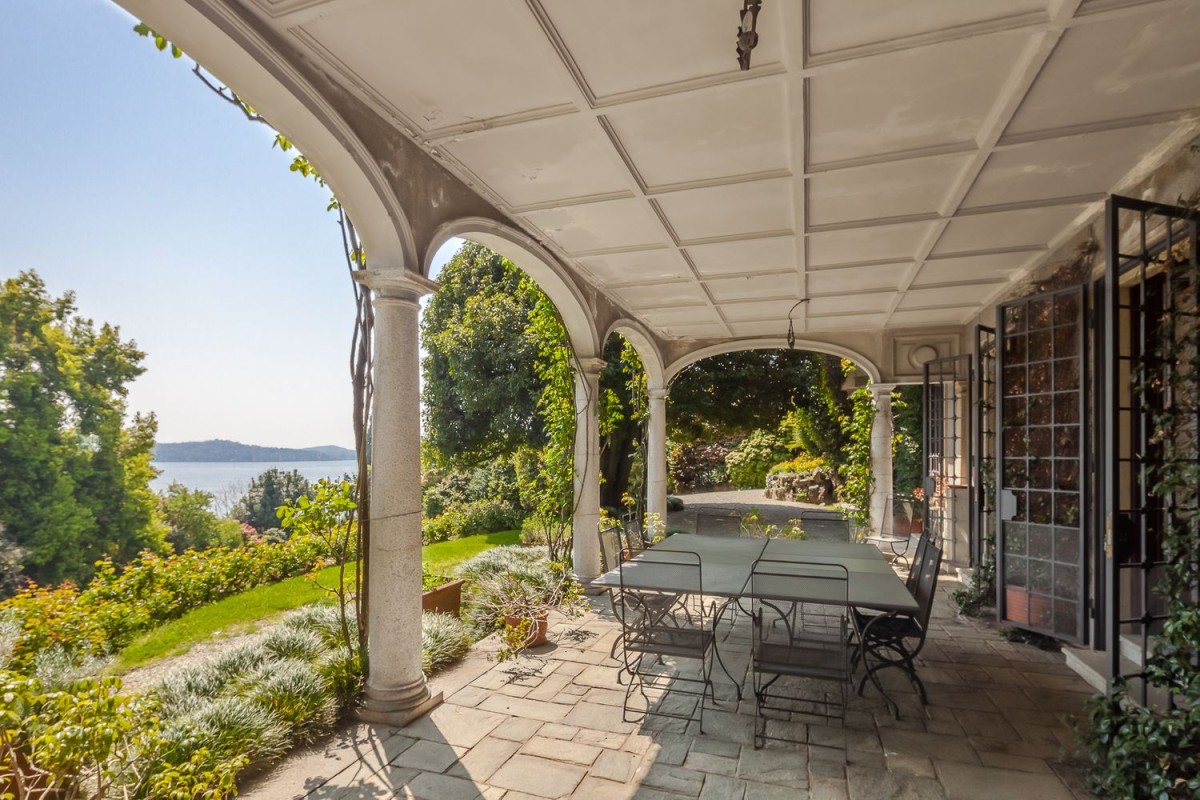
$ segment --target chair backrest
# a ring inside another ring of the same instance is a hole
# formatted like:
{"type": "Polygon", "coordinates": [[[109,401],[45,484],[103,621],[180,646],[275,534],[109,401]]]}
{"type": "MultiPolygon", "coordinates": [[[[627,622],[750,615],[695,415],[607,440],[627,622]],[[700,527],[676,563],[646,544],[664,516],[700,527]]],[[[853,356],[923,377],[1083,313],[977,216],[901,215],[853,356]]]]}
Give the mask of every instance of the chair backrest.
{"type": "Polygon", "coordinates": [[[937,587],[943,553],[941,549],[931,543],[927,545],[925,556],[920,568],[914,593],[914,598],[917,602],[919,609],[915,618],[921,628],[923,636],[927,628],[937,587]]]}
{"type": "Polygon", "coordinates": [[[623,545],[620,526],[615,525],[600,525],[598,532],[600,546],[601,566],[604,571],[615,569],[623,559],[621,558],[623,545]]]}
{"type": "Polygon", "coordinates": [[[836,677],[847,669],[849,652],[847,642],[849,572],[846,567],[838,564],[773,560],[763,558],[756,562],[751,573],[750,592],[753,608],[753,652],[758,663],[769,662],[768,670],[775,673],[815,677],[836,677]]]}
{"type": "MultiPolygon", "coordinates": [[[[702,596],[703,590],[703,569],[700,555],[692,552],[651,549],[619,565],[620,591],[617,600],[621,606],[617,614],[622,627],[622,639],[626,648],[648,653],[652,647],[653,633],[665,625],[678,630],[678,625],[664,619],[664,610],[674,605],[680,595],[702,596]]],[[[702,631],[711,620],[711,613],[709,605],[702,602],[689,613],[702,631]]]]}
{"type": "Polygon", "coordinates": [[[923,534],[918,534],[916,548],[911,563],[909,574],[906,580],[906,587],[911,594],[915,594],[915,588],[920,575],[923,563],[929,557],[930,541],[929,537],[923,534]]]}

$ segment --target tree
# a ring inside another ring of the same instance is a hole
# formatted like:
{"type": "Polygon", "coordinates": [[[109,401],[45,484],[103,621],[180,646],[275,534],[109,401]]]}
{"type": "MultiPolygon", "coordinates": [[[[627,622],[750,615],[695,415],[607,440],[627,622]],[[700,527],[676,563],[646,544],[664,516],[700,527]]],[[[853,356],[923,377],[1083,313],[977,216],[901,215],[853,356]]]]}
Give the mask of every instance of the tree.
{"type": "Polygon", "coordinates": [[[92,320],[77,316],[73,293],[52,298],[36,272],[25,272],[4,281],[0,297],[0,518],[9,541],[24,552],[24,568],[39,583],[88,578],[94,562],[105,556],[119,562],[129,560],[143,549],[165,550],[164,528],[154,521],[155,497],[148,484],[155,474],[151,462],[157,423],[153,415],[136,415],[126,421],[127,384],[143,372],[143,354],[134,342],[121,340],[119,328],[104,323],[98,330],[92,320]]]}
{"type": "Polygon", "coordinates": [[[455,466],[472,466],[500,455],[510,455],[522,446],[541,447],[547,439],[538,404],[544,385],[535,367],[543,340],[530,331],[530,315],[545,296],[513,263],[479,245],[468,242],[445,266],[439,276],[441,288],[430,300],[422,318],[421,333],[426,355],[423,361],[423,429],[434,455],[455,466]]]}
{"type": "Polygon", "coordinates": [[[214,495],[200,490],[191,490],[177,482],[172,482],[165,493],[159,496],[159,512],[169,531],[167,538],[179,553],[188,549],[201,550],[219,546],[236,547],[243,543],[242,527],[236,520],[220,518],[209,508],[214,495]]]}
{"type": "Polygon", "coordinates": [[[282,506],[294,503],[300,496],[311,496],[312,488],[310,484],[297,470],[284,471],[271,467],[252,480],[245,495],[238,501],[233,510],[233,517],[252,526],[260,532],[280,526],[277,509],[282,506]]]}
{"type": "Polygon", "coordinates": [[[633,475],[637,455],[642,447],[644,426],[649,410],[645,371],[641,359],[631,344],[618,334],[613,334],[606,343],[603,354],[606,364],[600,375],[599,432],[601,439],[600,463],[601,489],[601,506],[619,507],[631,486],[639,496],[643,488],[638,476],[633,475]]]}

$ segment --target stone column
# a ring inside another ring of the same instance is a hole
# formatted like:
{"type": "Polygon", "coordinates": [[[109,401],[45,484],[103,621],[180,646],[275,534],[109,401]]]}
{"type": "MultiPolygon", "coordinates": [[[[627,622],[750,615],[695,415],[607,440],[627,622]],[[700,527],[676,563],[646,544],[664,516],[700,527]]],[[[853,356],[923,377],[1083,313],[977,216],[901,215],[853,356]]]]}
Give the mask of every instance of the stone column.
{"type": "Polygon", "coordinates": [[[374,399],[371,438],[371,538],[369,550],[368,672],[365,689],[365,703],[360,715],[364,720],[401,727],[441,702],[441,693],[431,696],[421,670],[422,514],[420,479],[419,297],[436,290],[436,283],[398,268],[355,273],[355,279],[371,289],[375,323],[373,383],[374,399]]]}
{"type": "Polygon", "coordinates": [[[661,524],[665,526],[667,519],[667,464],[666,441],[666,400],[670,390],[663,388],[652,388],[648,390],[649,400],[649,409],[648,432],[645,453],[647,472],[647,515],[656,515],[661,524]]]}
{"type": "Polygon", "coordinates": [[[601,560],[598,533],[600,514],[599,453],[600,448],[598,426],[599,375],[606,363],[600,358],[580,358],[579,371],[576,375],[575,392],[576,425],[574,463],[574,501],[572,557],[576,576],[585,586],[600,573],[601,560]]]}
{"type": "Polygon", "coordinates": [[[892,454],[893,424],[891,409],[891,394],[896,384],[873,384],[868,387],[872,394],[876,409],[871,432],[871,462],[873,481],[870,509],[871,525],[872,530],[877,533],[892,533],[891,523],[886,517],[889,512],[887,499],[893,492],[892,480],[893,476],[892,454]]]}

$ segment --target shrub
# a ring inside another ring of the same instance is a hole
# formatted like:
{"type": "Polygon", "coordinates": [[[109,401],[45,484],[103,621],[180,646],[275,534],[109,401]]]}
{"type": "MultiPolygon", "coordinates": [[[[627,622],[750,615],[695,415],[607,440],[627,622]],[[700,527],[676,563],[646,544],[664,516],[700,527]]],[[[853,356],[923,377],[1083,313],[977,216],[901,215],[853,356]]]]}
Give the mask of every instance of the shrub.
{"type": "Polygon", "coordinates": [[[709,488],[726,483],[728,479],[727,469],[725,461],[726,457],[742,439],[736,437],[709,443],[698,441],[688,445],[677,445],[670,451],[668,461],[668,472],[673,485],[679,492],[709,488]]]}
{"type": "Polygon", "coordinates": [[[685,506],[685,503],[683,499],[677,496],[669,495],[667,498],[667,511],[676,512],[684,510],[685,506]]]}
{"type": "Polygon", "coordinates": [[[278,717],[284,724],[294,740],[307,744],[334,727],[339,715],[338,701],[332,687],[312,663],[296,659],[285,659],[266,662],[243,680],[245,695],[278,717]]]}
{"type": "Polygon", "coordinates": [[[764,430],[755,430],[726,455],[725,462],[730,481],[739,489],[760,488],[764,486],[767,473],[771,466],[788,454],[782,442],[776,435],[764,430]]]}
{"type": "Polygon", "coordinates": [[[327,646],[318,633],[309,629],[280,626],[270,631],[261,639],[261,647],[272,657],[279,660],[298,660],[311,661],[317,659],[327,646]]]}
{"type": "Polygon", "coordinates": [[[805,475],[813,473],[819,470],[824,471],[832,475],[832,470],[824,457],[802,453],[790,460],[779,462],[771,467],[768,474],[778,474],[783,473],[805,475]]]}
{"type": "Polygon", "coordinates": [[[500,500],[486,499],[448,507],[441,515],[423,521],[423,539],[426,544],[444,541],[469,535],[494,532],[513,529],[521,526],[521,515],[510,503],[500,500]]]}
{"type": "Polygon", "coordinates": [[[430,675],[461,659],[468,651],[474,639],[471,626],[466,622],[451,614],[437,613],[424,613],[422,621],[422,669],[426,676],[430,675]]]}
{"type": "Polygon", "coordinates": [[[193,738],[216,753],[226,756],[244,755],[252,763],[261,763],[276,760],[286,753],[290,745],[287,726],[279,718],[248,698],[232,696],[224,696],[200,701],[189,711],[172,721],[172,727],[178,728],[180,738],[193,738]]]}

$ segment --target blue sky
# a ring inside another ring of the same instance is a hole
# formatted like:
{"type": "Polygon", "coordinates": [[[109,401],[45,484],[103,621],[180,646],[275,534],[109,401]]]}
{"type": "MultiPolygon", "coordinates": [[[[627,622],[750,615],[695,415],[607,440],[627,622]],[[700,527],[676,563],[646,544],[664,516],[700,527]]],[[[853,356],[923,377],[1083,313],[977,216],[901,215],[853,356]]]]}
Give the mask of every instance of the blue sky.
{"type": "Polygon", "coordinates": [[[353,321],[353,299],[334,215],[326,211],[327,191],[287,171],[290,158],[271,148],[273,135],[266,126],[251,124],[191,76],[186,59],[174,60],[131,31],[136,21],[106,0],[40,0],[6,4],[6,23],[0,31],[0,277],[35,268],[55,295],[74,289],[83,315],[116,324],[145,351],[147,372],[130,389],[130,408],[159,415],[159,442],[222,438],[272,446],[352,445],[348,350],[353,321]]]}

